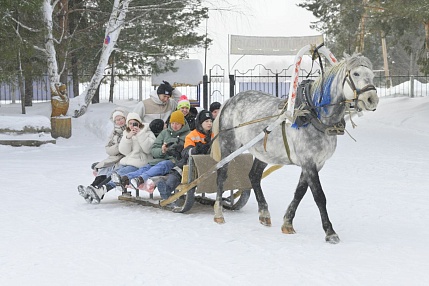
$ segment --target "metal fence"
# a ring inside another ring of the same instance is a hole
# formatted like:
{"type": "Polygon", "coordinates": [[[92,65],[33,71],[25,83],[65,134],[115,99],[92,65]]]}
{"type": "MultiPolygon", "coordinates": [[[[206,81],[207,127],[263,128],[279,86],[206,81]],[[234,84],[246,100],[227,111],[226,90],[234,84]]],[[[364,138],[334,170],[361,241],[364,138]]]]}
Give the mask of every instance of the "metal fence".
{"type": "MultiPolygon", "coordinates": [[[[113,100],[135,100],[137,101],[145,99],[149,97],[151,91],[157,88],[151,84],[151,75],[116,75],[113,77],[110,75],[104,75],[99,87],[99,97],[100,101],[109,101],[111,90],[113,95],[113,100]]],[[[5,83],[0,83],[0,104],[21,103],[21,95],[17,81],[13,82],[5,83]]],[[[49,84],[49,80],[47,76],[45,76],[33,81],[32,88],[33,102],[37,102],[50,101],[51,95],[49,84]]],[[[199,101],[200,86],[197,86],[176,87],[190,99],[199,101]]],[[[70,98],[74,98],[73,86],[74,85],[70,76],[67,83],[67,93],[70,98]]],[[[89,83],[83,83],[79,85],[79,91],[80,93],[86,88],[89,83]]]]}
{"type": "MultiPolygon", "coordinates": [[[[274,72],[262,65],[258,65],[251,69],[245,72],[236,71],[231,75],[226,74],[226,71],[220,65],[215,65],[209,72],[207,79],[207,84],[208,102],[218,101],[223,102],[232,95],[245,90],[258,90],[266,92],[282,98],[286,98],[289,92],[291,77],[289,68],[278,72],[274,72]]],[[[100,85],[99,94],[100,101],[108,101],[112,90],[114,100],[134,100],[138,101],[147,98],[154,87],[151,82],[151,75],[115,75],[113,78],[113,85],[111,75],[105,75],[100,85]]],[[[405,95],[413,97],[429,96],[429,76],[419,75],[392,75],[387,80],[382,72],[376,72],[374,80],[379,96],[405,95]]],[[[17,82],[0,84],[0,104],[19,103],[21,98],[17,82]]],[[[48,76],[44,76],[33,82],[33,102],[50,101],[50,93],[48,80],[48,76]]],[[[188,98],[196,101],[200,104],[200,98],[201,86],[191,86],[189,87],[178,87],[182,94],[186,94],[188,98]]],[[[67,84],[69,97],[74,99],[71,77],[67,84]]],[[[307,77],[308,71],[302,70],[300,74],[301,80],[307,77]]],[[[87,82],[79,85],[80,93],[86,88],[87,82]]],[[[311,78],[318,76],[319,71],[314,71],[308,76],[311,78]]]]}

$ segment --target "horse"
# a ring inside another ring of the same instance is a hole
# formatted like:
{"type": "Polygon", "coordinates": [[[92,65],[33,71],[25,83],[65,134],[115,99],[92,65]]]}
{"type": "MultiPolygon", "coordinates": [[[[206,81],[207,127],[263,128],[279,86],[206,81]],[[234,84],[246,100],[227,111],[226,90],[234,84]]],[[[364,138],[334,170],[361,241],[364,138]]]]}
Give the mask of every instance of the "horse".
{"type": "MultiPolygon", "coordinates": [[[[260,140],[247,150],[255,157],[249,174],[249,178],[258,204],[259,218],[260,223],[267,226],[271,226],[271,219],[266,200],[261,187],[261,180],[264,170],[268,164],[285,165],[295,165],[301,167],[301,174],[294,195],[293,199],[289,205],[283,218],[282,232],[288,234],[295,233],[293,222],[297,208],[309,187],[319,210],[325,235],[325,241],[334,244],[340,241],[339,237],[334,230],[328,215],[326,204],[326,199],[318,174],[326,162],[334,154],[337,143],[337,136],[344,133],[345,124],[344,117],[347,110],[354,108],[358,111],[375,111],[379,100],[373,81],[374,76],[371,63],[369,59],[360,54],[345,55],[343,60],[336,62],[314,80],[305,97],[301,101],[305,103],[302,113],[307,115],[300,126],[296,126],[294,118],[290,119],[295,124],[285,124],[283,119],[279,122],[279,118],[285,114],[285,102],[281,99],[259,91],[245,91],[237,94],[226,101],[223,105],[213,127],[213,131],[218,137],[212,144],[212,157],[218,161],[226,157],[253,139],[257,134],[266,131],[268,126],[275,124],[270,132],[265,132],[264,140],[260,140]]],[[[228,162],[217,169],[217,190],[214,208],[215,215],[214,220],[218,223],[225,223],[222,211],[222,200],[223,184],[227,177],[228,162]]],[[[300,110],[294,109],[297,114],[300,110]]]]}

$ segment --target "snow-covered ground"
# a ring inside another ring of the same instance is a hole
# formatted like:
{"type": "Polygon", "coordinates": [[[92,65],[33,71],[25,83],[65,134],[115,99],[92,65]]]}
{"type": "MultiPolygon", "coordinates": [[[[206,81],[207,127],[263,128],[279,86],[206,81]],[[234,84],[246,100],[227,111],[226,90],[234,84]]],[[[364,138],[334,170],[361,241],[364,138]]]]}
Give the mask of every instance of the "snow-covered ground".
{"type": "MultiPolygon", "coordinates": [[[[189,213],[181,214],[119,201],[117,191],[110,191],[100,205],[88,205],[77,193],[76,185],[92,183],[91,163],[105,158],[104,145],[111,128],[107,118],[115,105],[107,103],[91,105],[87,114],[72,121],[73,130],[71,139],[58,138],[57,144],[49,144],[38,147],[20,147],[0,146],[2,198],[0,204],[0,285],[247,285],[429,285],[429,181],[428,177],[429,147],[429,98],[387,97],[381,99],[378,110],[353,119],[358,127],[353,129],[348,121],[348,130],[357,143],[347,135],[340,137],[336,153],[326,164],[320,175],[328,202],[328,210],[333,225],[342,242],[337,245],[325,243],[319,213],[309,192],[298,209],[294,223],[297,234],[283,235],[280,230],[283,215],[293,196],[300,170],[295,166],[284,167],[264,179],[263,185],[272,216],[272,228],[259,225],[256,202],[253,195],[246,206],[240,212],[225,211],[226,224],[218,225],[213,222],[212,207],[196,204],[189,213]]],[[[42,103],[27,108],[27,118],[37,115],[50,116],[50,103],[42,103]]],[[[1,105],[0,110],[0,122],[3,115],[20,114],[20,105],[1,105]]],[[[118,102],[131,109],[134,102],[118,102]]]]}

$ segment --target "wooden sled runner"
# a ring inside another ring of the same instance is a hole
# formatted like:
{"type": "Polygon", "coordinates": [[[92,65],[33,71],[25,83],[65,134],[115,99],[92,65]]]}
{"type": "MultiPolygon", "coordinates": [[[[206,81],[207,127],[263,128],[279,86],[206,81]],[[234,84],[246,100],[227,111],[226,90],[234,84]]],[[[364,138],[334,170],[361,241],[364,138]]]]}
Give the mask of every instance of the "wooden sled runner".
{"type": "MultiPolygon", "coordinates": [[[[135,196],[129,194],[118,196],[119,200],[134,202],[143,205],[172,210],[174,212],[183,213],[189,211],[196,201],[202,204],[210,205],[214,205],[215,200],[209,197],[208,194],[216,193],[216,172],[200,182],[197,186],[190,189],[173,201],[173,204],[168,204],[163,206],[162,201],[151,195],[150,198],[140,196],[138,191],[135,196]]],[[[248,176],[253,162],[253,156],[248,153],[244,153],[234,158],[230,163],[228,173],[228,178],[225,183],[224,188],[225,189],[223,201],[223,208],[231,210],[238,210],[245,206],[250,196],[251,190],[251,184],[248,176]]],[[[186,184],[192,182],[202,175],[209,171],[217,162],[208,155],[193,155],[189,157],[188,165],[184,166],[182,178],[182,184],[186,184]]]]}

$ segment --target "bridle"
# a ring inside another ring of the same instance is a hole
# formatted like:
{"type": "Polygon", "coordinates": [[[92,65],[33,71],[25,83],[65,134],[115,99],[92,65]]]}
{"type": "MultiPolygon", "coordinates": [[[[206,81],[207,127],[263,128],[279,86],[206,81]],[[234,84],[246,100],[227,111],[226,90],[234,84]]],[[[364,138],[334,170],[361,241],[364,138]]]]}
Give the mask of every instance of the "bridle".
{"type": "Polygon", "coordinates": [[[358,107],[359,95],[372,90],[376,91],[376,87],[374,85],[370,84],[367,85],[361,89],[357,89],[355,84],[350,74],[350,70],[349,69],[346,73],[345,77],[344,77],[342,85],[344,91],[344,86],[346,82],[347,82],[349,86],[352,90],[354,94],[354,98],[350,100],[346,100],[346,102],[350,102],[354,103],[354,107],[357,112],[363,111],[358,107]]]}

